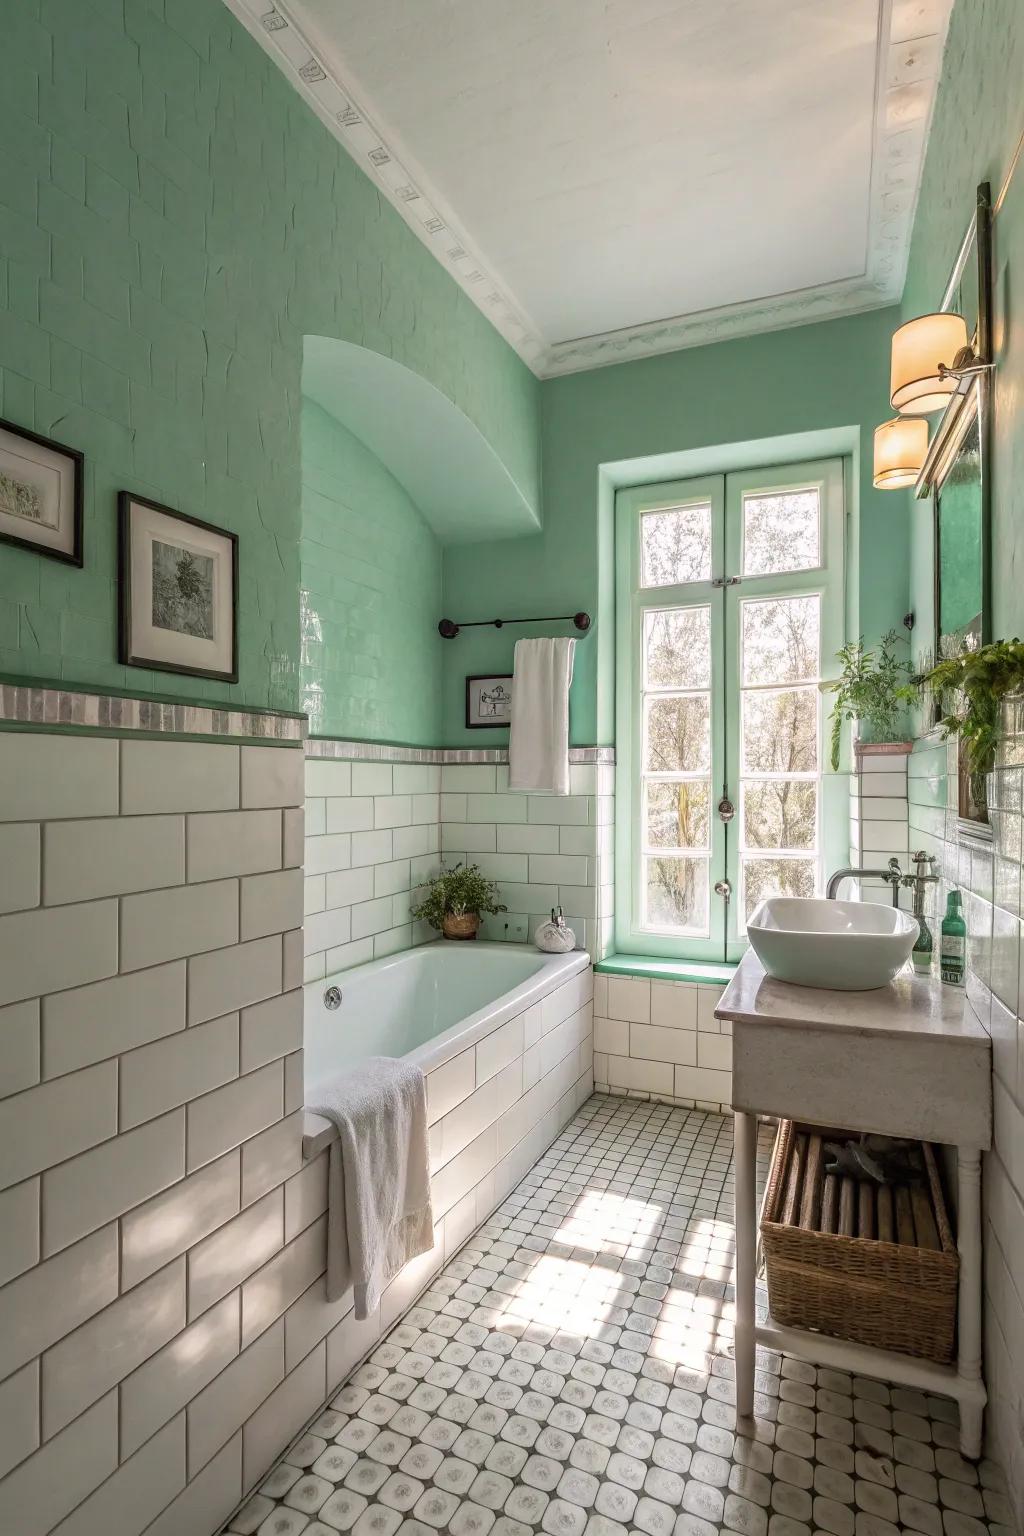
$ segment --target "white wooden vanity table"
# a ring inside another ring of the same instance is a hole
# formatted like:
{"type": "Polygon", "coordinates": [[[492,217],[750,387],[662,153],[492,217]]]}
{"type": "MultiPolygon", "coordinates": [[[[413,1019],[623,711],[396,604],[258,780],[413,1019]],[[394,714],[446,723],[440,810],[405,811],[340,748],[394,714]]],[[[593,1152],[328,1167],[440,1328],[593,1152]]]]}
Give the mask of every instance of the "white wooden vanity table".
{"type": "Polygon", "coordinates": [[[769,978],[753,952],[746,953],[714,1013],[733,1025],[733,1105],[735,1116],[736,1336],[737,1414],[744,1419],[753,1414],[755,1349],[757,1343],[809,1361],[956,1398],[960,1404],[961,1446],[964,1456],[979,1457],[986,1392],[982,1379],[981,1152],[991,1147],[991,1038],[964,1003],[963,994],[905,969],[889,986],[866,992],[842,992],[796,986],[769,978]],[[960,1259],[957,1364],[943,1366],[805,1331],[755,1321],[755,1276],[758,1218],[755,1169],[756,1118],[759,1114],[894,1136],[913,1137],[957,1148],[957,1243],[960,1259]]]}

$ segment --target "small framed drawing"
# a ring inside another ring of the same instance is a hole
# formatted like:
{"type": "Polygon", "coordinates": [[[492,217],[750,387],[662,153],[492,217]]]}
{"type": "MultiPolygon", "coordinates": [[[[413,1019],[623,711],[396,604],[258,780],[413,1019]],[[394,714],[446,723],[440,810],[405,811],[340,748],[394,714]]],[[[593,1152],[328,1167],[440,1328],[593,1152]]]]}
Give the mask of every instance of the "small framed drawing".
{"type": "Polygon", "coordinates": [[[467,676],[465,722],[466,728],[485,728],[508,727],[511,721],[512,699],[512,674],[492,676],[467,676]]]}
{"type": "Polygon", "coordinates": [[[0,540],[81,567],[83,563],[83,453],[0,419],[0,540]]]}
{"type": "Polygon", "coordinates": [[[119,585],[120,593],[119,660],[129,665],[237,682],[238,536],[129,492],[119,493],[119,585]]]}

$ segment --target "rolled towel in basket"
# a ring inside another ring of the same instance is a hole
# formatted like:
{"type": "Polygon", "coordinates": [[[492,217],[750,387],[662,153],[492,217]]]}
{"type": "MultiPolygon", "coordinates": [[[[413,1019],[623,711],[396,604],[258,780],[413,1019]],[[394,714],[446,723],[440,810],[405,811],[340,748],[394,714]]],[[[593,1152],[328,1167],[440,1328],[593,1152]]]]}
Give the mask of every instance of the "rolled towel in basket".
{"type": "Polygon", "coordinates": [[[427,1129],[425,1079],[419,1068],[397,1059],[373,1056],[320,1093],[313,1110],[331,1120],[340,1134],[329,1151],[327,1300],[338,1300],[351,1280],[358,1320],[374,1312],[387,1285],[409,1260],[433,1248],[433,1233],[427,1129]]]}

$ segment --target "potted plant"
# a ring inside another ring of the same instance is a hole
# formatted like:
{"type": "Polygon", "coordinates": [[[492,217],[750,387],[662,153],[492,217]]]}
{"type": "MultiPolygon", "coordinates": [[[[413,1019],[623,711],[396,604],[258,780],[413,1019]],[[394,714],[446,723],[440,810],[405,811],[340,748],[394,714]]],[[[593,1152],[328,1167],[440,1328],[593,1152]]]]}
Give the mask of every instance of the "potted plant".
{"type": "Polygon", "coordinates": [[[422,899],[411,911],[412,918],[424,921],[443,934],[444,939],[476,940],[482,914],[494,914],[508,910],[505,905],[497,901],[497,884],[483,876],[476,865],[460,865],[438,874],[427,884],[422,899]]]}
{"type": "Polygon", "coordinates": [[[903,706],[917,697],[910,680],[910,666],[898,658],[896,650],[900,637],[894,628],[883,636],[876,651],[865,647],[863,637],[842,647],[837,653],[842,669],[838,679],[821,684],[822,690],[836,695],[831,715],[831,742],[830,761],[833,772],[839,769],[842,723],[847,720],[858,722],[860,739],[877,744],[895,742],[904,738],[903,706]]]}
{"type": "Polygon", "coordinates": [[[979,807],[985,806],[984,780],[994,763],[999,734],[1002,702],[1007,696],[1024,691],[1024,642],[1015,637],[1009,641],[998,641],[942,659],[920,681],[940,702],[940,724],[946,737],[959,734],[964,766],[970,777],[973,798],[979,807]]]}

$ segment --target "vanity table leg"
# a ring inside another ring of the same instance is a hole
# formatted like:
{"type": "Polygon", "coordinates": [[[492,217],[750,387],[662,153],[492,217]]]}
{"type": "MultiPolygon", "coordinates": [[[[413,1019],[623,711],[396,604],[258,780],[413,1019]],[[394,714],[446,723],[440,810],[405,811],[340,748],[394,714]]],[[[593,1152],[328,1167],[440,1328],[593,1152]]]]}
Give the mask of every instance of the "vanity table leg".
{"type": "MultiPolygon", "coordinates": [[[[981,1156],[976,1149],[957,1148],[958,1213],[958,1247],[960,1259],[958,1310],[958,1374],[962,1381],[980,1384],[982,1375],[982,1252],[981,1229],[981,1156]]],[[[960,1402],[961,1450],[965,1458],[978,1459],[982,1451],[983,1394],[980,1401],[967,1401],[962,1397],[960,1402]]]]}
{"type": "Polygon", "coordinates": [[[756,1184],[756,1118],[750,1113],[734,1112],[735,1243],[736,1247],[736,1308],[735,1341],[737,1417],[750,1418],[753,1414],[755,1356],[755,1264],[757,1229],[756,1184]]]}

